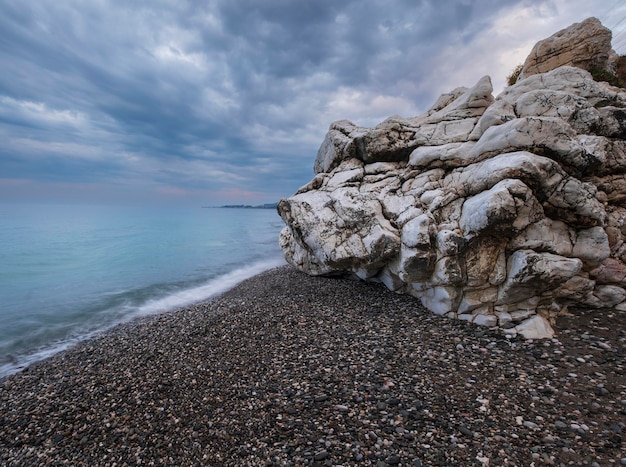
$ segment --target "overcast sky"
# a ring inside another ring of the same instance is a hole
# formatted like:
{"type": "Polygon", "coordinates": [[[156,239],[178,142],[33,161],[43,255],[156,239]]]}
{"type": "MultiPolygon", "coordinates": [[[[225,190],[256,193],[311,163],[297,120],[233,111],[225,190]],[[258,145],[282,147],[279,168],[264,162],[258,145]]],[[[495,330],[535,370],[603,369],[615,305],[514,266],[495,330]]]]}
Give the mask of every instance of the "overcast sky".
{"type": "Polygon", "coordinates": [[[614,49],[626,53],[626,6],[624,1],[555,0],[551,1],[477,0],[218,0],[206,1],[158,0],[135,1],[119,0],[0,0],[0,201],[150,202],[201,205],[273,202],[289,195],[311,179],[314,159],[330,123],[345,118],[364,126],[373,126],[391,115],[416,116],[428,109],[440,94],[459,86],[472,86],[481,76],[491,75],[496,94],[503,89],[506,76],[526,57],[534,43],[575,22],[594,15],[614,31],[614,49]]]}

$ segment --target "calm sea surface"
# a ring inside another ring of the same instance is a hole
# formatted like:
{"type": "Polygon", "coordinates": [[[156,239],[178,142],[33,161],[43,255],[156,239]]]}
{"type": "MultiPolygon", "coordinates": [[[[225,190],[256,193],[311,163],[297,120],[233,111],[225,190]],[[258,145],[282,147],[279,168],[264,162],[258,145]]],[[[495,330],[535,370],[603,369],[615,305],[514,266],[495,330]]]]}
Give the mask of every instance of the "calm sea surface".
{"type": "Polygon", "coordinates": [[[139,316],[169,311],[219,294],[242,280],[272,267],[284,264],[278,243],[278,235],[283,224],[274,209],[169,208],[33,205],[0,205],[0,378],[12,373],[111,326],[139,316]]]}

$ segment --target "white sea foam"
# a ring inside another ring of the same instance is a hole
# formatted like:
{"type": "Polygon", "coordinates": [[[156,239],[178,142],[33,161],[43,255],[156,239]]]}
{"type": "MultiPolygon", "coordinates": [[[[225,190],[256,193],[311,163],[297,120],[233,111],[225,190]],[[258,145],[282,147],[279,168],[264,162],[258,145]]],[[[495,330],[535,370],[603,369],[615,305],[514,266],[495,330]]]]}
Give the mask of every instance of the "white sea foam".
{"type": "Polygon", "coordinates": [[[286,264],[284,259],[277,259],[262,261],[248,266],[242,267],[224,275],[213,279],[202,285],[176,292],[161,298],[153,299],[138,307],[136,311],[130,314],[131,319],[136,317],[149,315],[177,309],[198,302],[203,301],[225,292],[245,280],[267,270],[286,264]]]}
{"type": "Polygon", "coordinates": [[[44,360],[51,357],[60,352],[61,352],[78,343],[96,335],[103,330],[98,330],[53,344],[47,347],[26,355],[21,355],[8,363],[0,364],[0,381],[6,377],[19,371],[27,367],[36,362],[44,360]]]}

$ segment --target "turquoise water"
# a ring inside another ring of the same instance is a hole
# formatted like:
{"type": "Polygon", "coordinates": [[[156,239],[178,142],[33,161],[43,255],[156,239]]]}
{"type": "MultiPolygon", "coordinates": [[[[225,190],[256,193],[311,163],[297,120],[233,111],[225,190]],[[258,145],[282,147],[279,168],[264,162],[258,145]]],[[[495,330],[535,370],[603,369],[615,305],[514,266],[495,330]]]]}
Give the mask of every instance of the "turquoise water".
{"type": "Polygon", "coordinates": [[[284,263],[278,244],[278,235],[283,223],[273,209],[167,208],[141,207],[0,205],[0,378],[63,349],[74,343],[119,323],[139,316],[169,311],[219,294],[244,279],[270,268],[284,263]]]}

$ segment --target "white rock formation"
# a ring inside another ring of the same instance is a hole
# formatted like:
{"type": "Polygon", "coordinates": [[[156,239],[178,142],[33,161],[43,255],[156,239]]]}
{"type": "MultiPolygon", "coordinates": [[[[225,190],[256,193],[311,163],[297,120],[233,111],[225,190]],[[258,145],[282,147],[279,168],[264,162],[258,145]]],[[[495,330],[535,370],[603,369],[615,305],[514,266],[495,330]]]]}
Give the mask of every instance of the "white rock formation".
{"type": "Polygon", "coordinates": [[[525,78],[493,99],[490,78],[485,76],[472,88],[459,88],[443,96],[422,116],[406,119],[394,117],[369,130],[345,121],[333,122],[315,160],[316,177],[293,196],[279,202],[278,210],[286,225],[279,240],[287,261],[305,272],[314,275],[350,272],[365,280],[380,281],[393,291],[414,295],[425,307],[438,314],[505,329],[528,338],[552,337],[551,321],[571,305],[600,308],[626,305],[626,90],[595,82],[586,70],[566,66],[525,78]]]}

